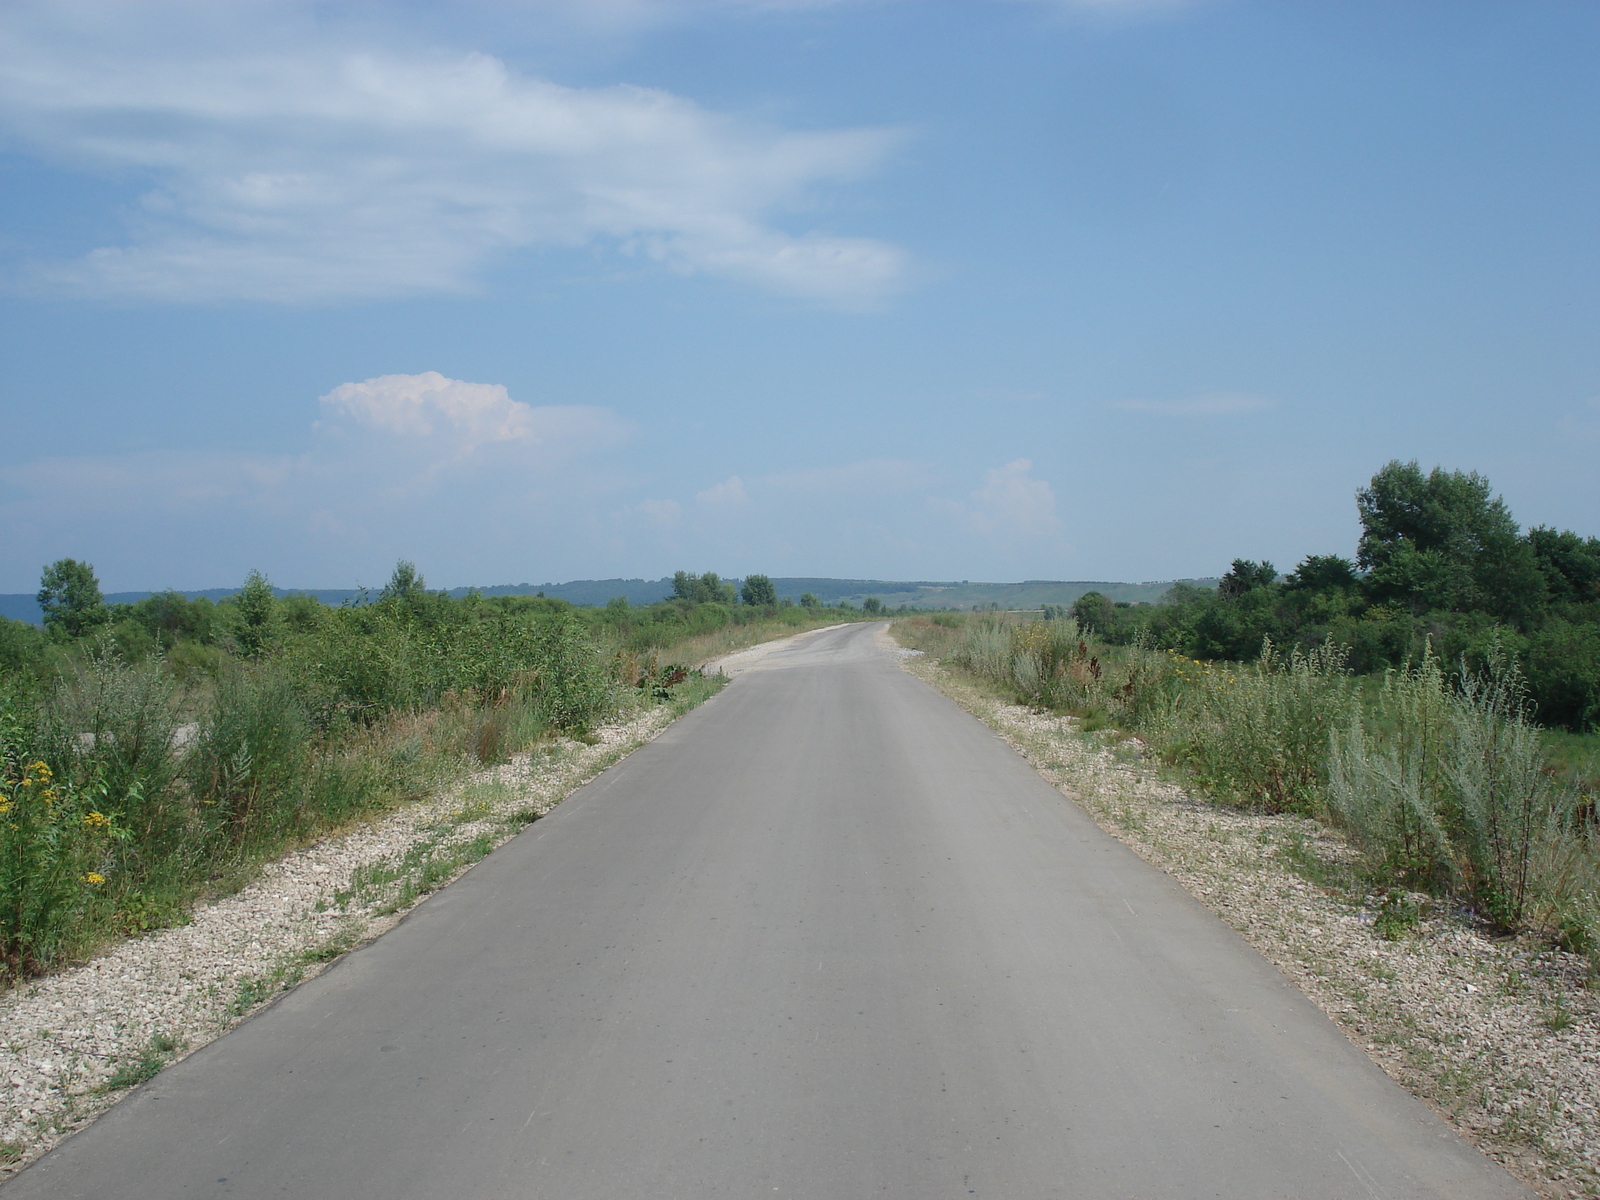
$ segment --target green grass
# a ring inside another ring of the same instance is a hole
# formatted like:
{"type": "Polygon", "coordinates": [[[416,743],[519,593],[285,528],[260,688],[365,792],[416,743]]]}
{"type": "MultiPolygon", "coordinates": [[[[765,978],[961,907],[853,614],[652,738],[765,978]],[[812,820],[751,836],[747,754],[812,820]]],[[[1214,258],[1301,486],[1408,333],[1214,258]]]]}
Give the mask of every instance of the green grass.
{"type": "Polygon", "coordinates": [[[1546,729],[1541,731],[1541,738],[1546,754],[1559,777],[1592,798],[1600,796],[1600,731],[1574,733],[1564,730],[1546,729]]]}
{"type": "Polygon", "coordinates": [[[157,1034],[149,1041],[136,1058],[119,1064],[113,1074],[97,1089],[104,1094],[140,1085],[155,1077],[182,1047],[179,1042],[167,1035],[157,1034]]]}

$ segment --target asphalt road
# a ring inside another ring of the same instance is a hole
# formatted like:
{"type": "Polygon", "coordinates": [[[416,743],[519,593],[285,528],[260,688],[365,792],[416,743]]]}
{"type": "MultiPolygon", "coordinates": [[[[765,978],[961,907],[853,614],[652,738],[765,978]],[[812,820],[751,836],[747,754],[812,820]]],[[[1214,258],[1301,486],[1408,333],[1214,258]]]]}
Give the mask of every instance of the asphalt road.
{"type": "Polygon", "coordinates": [[[166,1072],[0,1190],[4,1199],[176,1200],[179,1196],[609,1200],[726,1197],[893,1198],[1524,1197],[1531,1195],[1387,1079],[1267,963],[1168,879],[1098,830],[993,735],[875,649],[871,626],[824,632],[770,658],[414,911],[398,928],[166,1072]]]}

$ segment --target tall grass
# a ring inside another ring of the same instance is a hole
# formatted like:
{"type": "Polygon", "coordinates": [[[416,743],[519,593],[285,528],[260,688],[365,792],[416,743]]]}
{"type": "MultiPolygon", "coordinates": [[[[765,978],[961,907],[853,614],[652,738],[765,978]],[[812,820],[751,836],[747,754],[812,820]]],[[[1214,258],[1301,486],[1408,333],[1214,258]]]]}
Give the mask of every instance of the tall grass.
{"type": "Polygon", "coordinates": [[[1140,643],[1123,649],[1098,645],[1070,620],[1020,622],[1001,614],[936,624],[922,618],[906,626],[912,639],[969,670],[1021,703],[1076,714],[1086,730],[1107,722],[1139,736],[1223,803],[1315,816],[1343,828],[1364,857],[1366,879],[1375,888],[1421,890],[1453,899],[1501,930],[1538,928],[1571,947],[1600,951],[1600,835],[1596,833],[1593,796],[1585,801],[1552,767],[1522,678],[1511,656],[1492,646],[1481,670],[1446,670],[1429,648],[1418,661],[1388,672],[1375,688],[1349,674],[1345,649],[1332,642],[1283,654],[1267,642],[1258,660],[1248,664],[1208,664],[1140,643]]]}

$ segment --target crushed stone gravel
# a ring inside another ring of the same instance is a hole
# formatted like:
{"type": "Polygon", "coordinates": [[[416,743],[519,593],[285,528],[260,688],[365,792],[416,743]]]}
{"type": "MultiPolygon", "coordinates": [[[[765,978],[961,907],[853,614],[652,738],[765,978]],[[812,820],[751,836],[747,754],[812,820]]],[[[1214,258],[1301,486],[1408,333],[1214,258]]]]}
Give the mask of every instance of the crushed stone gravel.
{"type": "Polygon", "coordinates": [[[232,895],[196,910],[189,924],[121,942],[82,966],[17,986],[0,997],[0,1133],[1,1179],[13,1173],[115,1103],[133,1083],[212,1040],[288,987],[314,974],[339,954],[391,928],[425,893],[443,886],[492,848],[620,758],[656,736],[674,718],[671,706],[659,706],[595,731],[593,743],[564,740],[478,773],[440,794],[294,852],[264,867],[254,882],[232,895]]]}
{"type": "Polygon", "coordinates": [[[1136,740],[1118,743],[1076,730],[1074,720],[1005,703],[931,659],[904,656],[901,664],[990,726],[1105,830],[1173,877],[1282,971],[1391,1076],[1430,1105],[1472,1142],[1549,1200],[1600,1196],[1600,1011],[1585,958],[1551,949],[1530,938],[1496,938],[1463,917],[1413,897],[1421,919],[1391,941],[1377,923],[1379,898],[1324,883],[1341,872],[1350,879],[1357,855],[1335,831],[1307,818],[1249,812],[1217,805],[1164,778],[1136,740]]]}

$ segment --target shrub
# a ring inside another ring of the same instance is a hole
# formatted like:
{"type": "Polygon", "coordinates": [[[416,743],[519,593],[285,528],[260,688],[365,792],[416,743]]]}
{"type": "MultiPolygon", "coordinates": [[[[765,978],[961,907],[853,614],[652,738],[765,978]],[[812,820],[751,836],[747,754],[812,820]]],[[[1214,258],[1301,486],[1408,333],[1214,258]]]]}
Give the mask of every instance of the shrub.
{"type": "Polygon", "coordinates": [[[172,851],[185,837],[185,815],[170,788],[178,769],[172,751],[179,723],[176,683],[159,657],[136,664],[125,663],[108,643],[102,642],[86,661],[58,679],[42,705],[36,739],[42,759],[50,763],[74,794],[93,787],[104,789],[104,810],[128,836],[120,850],[125,859],[152,861],[172,851]]]}
{"type": "Polygon", "coordinates": [[[306,794],[307,763],[311,752],[312,726],[290,681],[276,668],[237,665],[222,673],[184,761],[186,779],[210,853],[221,853],[263,837],[280,837],[299,823],[306,794]]]}
{"type": "Polygon", "coordinates": [[[1452,685],[1430,652],[1421,662],[1390,673],[1371,714],[1354,716],[1346,729],[1333,738],[1327,799],[1330,812],[1367,856],[1372,875],[1436,892],[1458,894],[1486,918],[1507,930],[1521,926],[1533,899],[1536,854],[1548,857],[1548,845],[1568,828],[1572,798],[1549,774],[1520,673],[1508,656],[1495,655],[1481,674],[1463,671],[1452,685]]]}
{"type": "Polygon", "coordinates": [[[1193,663],[1201,698],[1190,740],[1189,756],[1204,781],[1225,798],[1272,812],[1311,812],[1326,780],[1329,739],[1334,729],[1346,724],[1355,705],[1355,689],[1346,669],[1345,651],[1331,642],[1307,652],[1293,650],[1285,657],[1267,643],[1256,663],[1226,670],[1193,663]]]}

